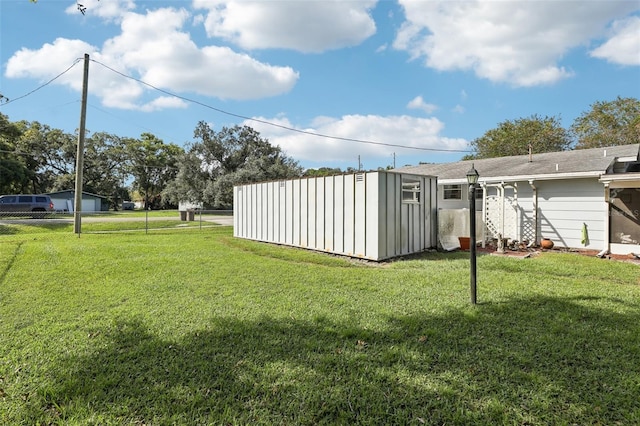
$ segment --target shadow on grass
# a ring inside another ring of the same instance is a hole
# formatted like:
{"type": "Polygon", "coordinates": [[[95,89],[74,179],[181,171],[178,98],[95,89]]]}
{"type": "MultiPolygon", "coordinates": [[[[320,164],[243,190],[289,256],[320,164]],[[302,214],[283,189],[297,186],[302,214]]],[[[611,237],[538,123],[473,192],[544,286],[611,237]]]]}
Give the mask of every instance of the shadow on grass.
{"type": "Polygon", "coordinates": [[[0,271],[0,284],[4,284],[8,273],[11,271],[20,252],[21,248],[25,241],[22,241],[15,244],[15,247],[9,259],[5,261],[4,269],[0,271]]]}
{"type": "Polygon", "coordinates": [[[0,225],[0,235],[13,235],[17,233],[17,232],[16,228],[9,225],[1,224],[0,225]]]}
{"type": "MultiPolygon", "coordinates": [[[[469,251],[454,250],[456,251],[428,251],[397,257],[383,261],[389,263],[401,262],[411,260],[422,260],[435,261],[444,260],[448,261],[455,260],[464,260],[468,261],[470,257],[469,251]]],[[[488,252],[477,251],[476,257],[479,258],[489,255],[488,252]]]]}
{"type": "Polygon", "coordinates": [[[37,232],[59,232],[73,229],[73,224],[66,222],[55,222],[47,220],[37,219],[19,219],[17,220],[8,220],[4,223],[0,225],[0,235],[10,235],[27,234],[37,232]]]}
{"type": "Polygon", "coordinates": [[[537,297],[492,304],[436,315],[399,316],[390,318],[384,329],[374,330],[321,317],[309,321],[265,318],[254,320],[215,318],[206,330],[198,330],[174,342],[152,335],[142,321],[127,319],[92,334],[94,345],[89,356],[70,356],[58,369],[52,387],[41,390],[38,402],[32,401],[28,417],[37,422],[58,422],[68,420],[81,423],[222,424],[560,424],[637,424],[640,420],[640,315],[636,307],[620,306],[631,312],[626,314],[585,306],[594,301],[537,297]]]}

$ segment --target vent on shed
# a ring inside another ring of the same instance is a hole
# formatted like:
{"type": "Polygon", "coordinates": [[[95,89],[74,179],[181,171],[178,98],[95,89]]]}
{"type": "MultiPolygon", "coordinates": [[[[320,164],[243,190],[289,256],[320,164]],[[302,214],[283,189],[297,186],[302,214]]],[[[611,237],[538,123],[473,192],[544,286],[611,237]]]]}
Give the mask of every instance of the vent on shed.
{"type": "Polygon", "coordinates": [[[360,174],[356,174],[355,177],[356,182],[364,182],[365,178],[365,174],[363,173],[358,173],[360,174]]]}

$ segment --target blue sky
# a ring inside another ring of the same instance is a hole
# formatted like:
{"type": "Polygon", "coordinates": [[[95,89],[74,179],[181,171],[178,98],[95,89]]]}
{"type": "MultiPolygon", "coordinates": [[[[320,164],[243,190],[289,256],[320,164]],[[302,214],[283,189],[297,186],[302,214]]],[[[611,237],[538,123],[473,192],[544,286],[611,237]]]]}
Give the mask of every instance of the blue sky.
{"type": "Polygon", "coordinates": [[[12,121],[35,121],[73,133],[79,125],[83,54],[90,54],[87,130],[134,137],[148,131],[168,143],[189,144],[198,121],[206,121],[218,131],[222,126],[249,124],[306,168],[327,166],[375,168],[429,162],[457,161],[469,150],[469,142],[501,122],[534,115],[560,117],[566,128],[595,102],[613,100],[618,96],[640,98],[640,1],[511,1],[507,0],[337,1],[324,0],[186,1],[80,0],[87,9],[84,16],[72,0],[0,0],[0,93],[11,100],[0,109],[12,121]]]}

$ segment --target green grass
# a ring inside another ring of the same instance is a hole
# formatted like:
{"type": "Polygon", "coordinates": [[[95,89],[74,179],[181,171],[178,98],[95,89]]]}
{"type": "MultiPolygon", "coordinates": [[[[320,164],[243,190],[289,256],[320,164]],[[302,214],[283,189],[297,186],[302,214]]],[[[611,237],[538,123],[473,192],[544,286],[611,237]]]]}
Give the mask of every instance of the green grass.
{"type": "Polygon", "coordinates": [[[142,233],[88,234],[78,238],[67,230],[14,228],[0,237],[0,424],[148,424],[432,424],[625,425],[640,424],[640,269],[635,265],[568,254],[550,253],[526,260],[481,256],[478,260],[478,306],[470,306],[468,261],[466,253],[431,253],[407,260],[373,264],[302,250],[234,239],[228,227],[199,228],[142,233]]]}
{"type": "MultiPolygon", "coordinates": [[[[155,231],[159,230],[209,227],[217,225],[207,221],[207,216],[201,222],[197,216],[195,221],[180,221],[175,219],[176,211],[171,215],[165,212],[161,212],[148,218],[138,212],[112,213],[84,216],[81,222],[81,233],[125,232],[136,231],[155,231]]],[[[0,235],[55,233],[65,232],[72,233],[74,229],[73,216],[67,214],[63,216],[59,215],[50,218],[63,220],[57,221],[23,220],[12,224],[9,220],[0,225],[0,235]]]]}

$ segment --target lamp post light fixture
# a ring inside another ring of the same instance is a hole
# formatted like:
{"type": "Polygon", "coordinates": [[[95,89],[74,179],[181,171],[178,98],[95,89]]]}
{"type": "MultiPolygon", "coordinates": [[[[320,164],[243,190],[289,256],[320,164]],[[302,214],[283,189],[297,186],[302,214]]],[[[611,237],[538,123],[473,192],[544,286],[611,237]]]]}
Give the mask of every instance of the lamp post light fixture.
{"type": "Polygon", "coordinates": [[[476,204],[475,195],[479,174],[472,163],[471,169],[466,173],[467,181],[469,186],[468,190],[470,217],[470,282],[471,302],[474,306],[477,302],[477,293],[476,278],[477,274],[476,259],[476,204]]]}

